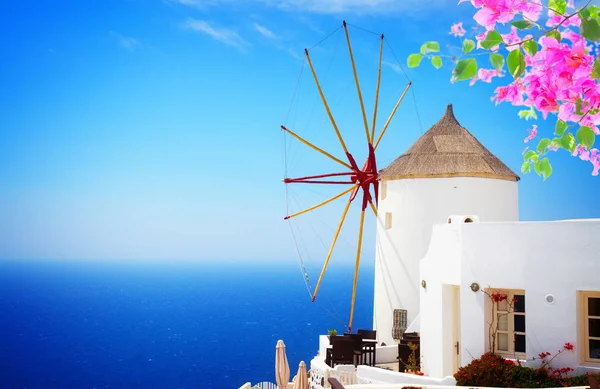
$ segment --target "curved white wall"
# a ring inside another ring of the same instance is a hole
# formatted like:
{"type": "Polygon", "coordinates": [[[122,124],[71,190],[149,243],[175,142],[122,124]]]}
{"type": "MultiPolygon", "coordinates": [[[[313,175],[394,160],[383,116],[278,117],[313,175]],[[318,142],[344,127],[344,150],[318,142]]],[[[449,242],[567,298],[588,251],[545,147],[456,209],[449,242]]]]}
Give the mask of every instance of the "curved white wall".
{"type": "Polygon", "coordinates": [[[419,262],[428,250],[433,224],[447,223],[449,215],[475,215],[480,222],[493,221],[518,221],[518,182],[485,178],[457,177],[455,178],[423,178],[386,181],[385,198],[381,199],[384,194],[381,189],[378,210],[374,296],[374,324],[379,340],[392,344],[393,309],[408,309],[408,325],[419,314],[419,295],[420,291],[419,262]],[[387,230],[385,226],[387,212],[392,214],[392,226],[387,230]]]}

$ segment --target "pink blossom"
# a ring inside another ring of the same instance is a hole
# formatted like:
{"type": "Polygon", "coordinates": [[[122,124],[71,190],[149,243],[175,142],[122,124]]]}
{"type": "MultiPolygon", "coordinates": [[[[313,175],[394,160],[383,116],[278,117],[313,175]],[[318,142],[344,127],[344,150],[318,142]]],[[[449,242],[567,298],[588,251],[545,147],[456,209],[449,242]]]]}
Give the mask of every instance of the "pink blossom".
{"type": "Polygon", "coordinates": [[[526,143],[528,142],[537,136],[537,125],[533,124],[532,127],[530,131],[530,134],[524,139],[524,143],[526,143]]]}
{"type": "Polygon", "coordinates": [[[579,158],[584,161],[589,161],[590,159],[590,151],[587,151],[585,147],[581,145],[577,145],[574,152],[573,151],[573,156],[578,156],[579,153],[579,158]]]}
{"type": "Polygon", "coordinates": [[[480,68],[477,74],[477,78],[482,81],[487,83],[491,83],[494,76],[498,76],[502,78],[503,74],[502,70],[492,69],[488,69],[480,68]]]}
{"type": "Polygon", "coordinates": [[[592,163],[593,167],[592,175],[596,177],[599,173],[600,167],[600,155],[599,150],[595,148],[591,150],[590,155],[590,162],[592,163]]]}
{"type": "Polygon", "coordinates": [[[523,96],[520,85],[516,84],[512,84],[510,85],[501,87],[497,87],[495,91],[495,96],[492,97],[492,101],[496,100],[496,104],[504,101],[509,102],[516,106],[523,105],[524,101],[523,96]]]}
{"type": "MultiPolygon", "coordinates": [[[[579,28],[581,21],[577,15],[558,15],[550,10],[545,24],[549,27],[556,27],[562,38],[561,42],[534,29],[530,30],[537,36],[538,49],[535,55],[525,54],[525,71],[510,83],[496,88],[491,99],[494,103],[508,102],[515,106],[534,107],[546,119],[549,113],[555,113],[559,119],[567,123],[574,123],[591,128],[596,134],[600,135],[600,113],[590,113],[600,109],[600,83],[591,76],[595,57],[589,54],[595,49],[588,46],[588,41],[582,36],[579,28]]],[[[539,20],[542,10],[541,2],[534,0],[458,0],[459,4],[468,1],[476,8],[474,19],[478,25],[484,27],[485,32],[476,35],[477,48],[481,48],[481,41],[485,39],[488,32],[494,30],[497,24],[506,24],[515,18],[535,21],[539,20]]],[[[517,45],[511,45],[532,38],[531,34],[520,38],[519,30],[512,26],[509,31],[501,36],[506,45],[496,46],[490,52],[512,51],[518,49],[517,45]]],[[[572,155],[593,164],[593,175],[598,175],[600,170],[600,153],[597,149],[587,150],[579,144],[572,155]]],[[[503,75],[500,70],[479,68],[476,76],[469,81],[471,86],[477,81],[491,83],[495,78],[503,75]]],[[[461,22],[452,26],[450,33],[456,36],[463,36],[466,32],[461,22]]],[[[525,143],[537,136],[538,126],[534,125],[525,143]]],[[[567,8],[574,9],[574,0],[568,0],[567,8]]],[[[550,145],[549,150],[555,150],[556,146],[550,145]]]]}
{"type": "Polygon", "coordinates": [[[462,27],[463,23],[461,22],[459,23],[453,24],[451,27],[450,33],[448,34],[452,34],[457,37],[462,36],[466,33],[466,30],[462,27]]]}

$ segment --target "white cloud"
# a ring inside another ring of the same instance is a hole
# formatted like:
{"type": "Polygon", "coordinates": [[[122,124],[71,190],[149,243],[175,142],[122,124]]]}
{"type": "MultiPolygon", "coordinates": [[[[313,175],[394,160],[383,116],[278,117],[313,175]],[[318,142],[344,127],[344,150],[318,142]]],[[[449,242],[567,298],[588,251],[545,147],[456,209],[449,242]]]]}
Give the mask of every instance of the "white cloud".
{"type": "Polygon", "coordinates": [[[165,2],[170,3],[183,5],[198,8],[203,8],[203,5],[210,5],[213,3],[211,2],[208,4],[204,4],[199,0],[164,0],[165,2]]]}
{"type": "Polygon", "coordinates": [[[388,66],[393,70],[398,73],[404,73],[402,69],[399,65],[398,63],[394,63],[385,61],[382,61],[382,64],[386,66],[388,66]]]}
{"type": "Polygon", "coordinates": [[[250,44],[242,38],[236,31],[226,28],[219,28],[211,26],[209,23],[203,20],[193,19],[188,19],[184,24],[185,28],[189,29],[209,35],[214,39],[225,44],[233,46],[242,49],[243,49],[250,44]]]}
{"type": "Polygon", "coordinates": [[[257,23],[253,23],[253,28],[257,31],[262,35],[268,38],[272,39],[276,39],[277,37],[271,30],[266,27],[261,25],[257,23]]]}
{"type": "Polygon", "coordinates": [[[140,46],[140,43],[135,38],[123,36],[122,34],[112,31],[110,31],[110,35],[119,41],[119,43],[122,47],[131,51],[135,50],[137,46],[140,46]]]}
{"type": "Polygon", "coordinates": [[[218,5],[229,5],[233,4],[244,5],[250,5],[258,3],[267,6],[291,12],[307,12],[325,14],[377,14],[395,12],[416,12],[438,6],[451,4],[456,5],[456,2],[445,0],[165,0],[169,2],[192,6],[197,8],[218,5]]]}

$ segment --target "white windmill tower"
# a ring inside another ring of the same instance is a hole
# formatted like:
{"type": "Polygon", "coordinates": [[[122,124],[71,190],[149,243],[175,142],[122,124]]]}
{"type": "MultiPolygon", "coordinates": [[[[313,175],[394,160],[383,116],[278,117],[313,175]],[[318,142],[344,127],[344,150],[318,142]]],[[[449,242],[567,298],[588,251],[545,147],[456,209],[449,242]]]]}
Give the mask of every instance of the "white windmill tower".
{"type": "Polygon", "coordinates": [[[394,324],[394,311],[398,310],[396,316],[404,316],[409,325],[419,316],[419,295],[420,291],[419,262],[428,250],[433,224],[447,223],[450,215],[473,215],[472,221],[518,221],[518,176],[458,123],[453,113],[452,105],[448,105],[445,115],[425,133],[402,155],[379,173],[380,183],[378,213],[374,297],[374,324],[378,339],[392,345],[399,334],[392,335],[394,324]]]}

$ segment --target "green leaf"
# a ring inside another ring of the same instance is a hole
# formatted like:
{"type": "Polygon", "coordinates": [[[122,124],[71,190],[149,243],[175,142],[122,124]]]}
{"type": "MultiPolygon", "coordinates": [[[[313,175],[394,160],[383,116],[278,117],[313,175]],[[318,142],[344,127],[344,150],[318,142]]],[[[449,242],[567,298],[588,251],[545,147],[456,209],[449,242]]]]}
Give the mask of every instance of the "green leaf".
{"type": "Polygon", "coordinates": [[[551,140],[547,138],[544,138],[539,141],[537,148],[536,148],[538,153],[543,154],[548,146],[551,144],[551,140]]]}
{"type": "Polygon", "coordinates": [[[567,5],[567,1],[565,0],[549,0],[548,3],[548,8],[551,10],[555,11],[558,15],[562,15],[565,13],[567,5]]]}
{"type": "Polygon", "coordinates": [[[534,165],[534,169],[538,175],[542,176],[544,180],[545,181],[552,173],[552,167],[550,163],[548,158],[547,157],[540,160],[536,161],[534,165]]]}
{"type": "Polygon", "coordinates": [[[581,19],[580,31],[584,38],[591,41],[596,42],[600,42],[600,26],[597,19],[587,19],[583,18],[585,19],[581,19]]]}
{"type": "Polygon", "coordinates": [[[437,69],[441,68],[442,66],[442,61],[441,57],[437,56],[433,56],[431,59],[431,64],[437,69]]]}
{"type": "Polygon", "coordinates": [[[537,120],[537,114],[533,106],[529,108],[531,109],[525,110],[520,110],[518,113],[519,118],[522,119],[524,118],[526,120],[532,119],[537,120]]]}
{"type": "Polygon", "coordinates": [[[471,52],[474,49],[476,45],[474,41],[469,39],[464,39],[462,47],[464,52],[467,53],[471,52]]]}
{"type": "Polygon", "coordinates": [[[502,68],[504,64],[504,57],[500,54],[494,53],[490,55],[490,62],[494,68],[498,70],[502,68]]]}
{"type": "Polygon", "coordinates": [[[519,46],[519,48],[512,51],[508,54],[507,59],[507,65],[509,73],[516,79],[522,75],[525,70],[525,66],[526,66],[524,57],[523,53],[519,46]]]}
{"type": "Polygon", "coordinates": [[[593,64],[592,73],[591,71],[591,76],[596,79],[600,80],[600,57],[597,57],[593,64]]]}
{"type": "Polygon", "coordinates": [[[464,60],[458,60],[455,67],[454,72],[454,81],[460,81],[467,80],[472,78],[476,75],[478,67],[475,58],[469,58],[464,60]]]}
{"type": "Polygon", "coordinates": [[[565,122],[559,119],[560,120],[557,120],[555,128],[555,135],[560,136],[562,136],[565,132],[567,130],[568,126],[565,122]]]}
{"type": "Polygon", "coordinates": [[[438,52],[440,51],[440,47],[438,42],[433,41],[429,41],[424,43],[423,44],[420,50],[421,54],[426,54],[432,52],[438,52]]]}
{"type": "Polygon", "coordinates": [[[595,5],[591,5],[583,9],[587,9],[589,12],[589,16],[592,18],[596,18],[599,16],[600,12],[600,7],[599,7],[595,5]]]}
{"type": "Polygon", "coordinates": [[[498,45],[503,42],[501,35],[495,30],[492,30],[486,35],[485,39],[480,42],[482,48],[486,49],[490,49],[498,45]]]}
{"type": "Polygon", "coordinates": [[[421,54],[410,54],[408,57],[407,63],[409,68],[413,68],[419,66],[420,63],[423,57],[421,54]]]}
{"type": "Polygon", "coordinates": [[[538,157],[538,156],[535,151],[531,150],[528,150],[524,155],[524,160],[527,161],[534,159],[534,161],[536,161],[538,157]]]}
{"type": "Polygon", "coordinates": [[[589,9],[588,8],[584,8],[579,11],[579,17],[582,18],[589,18],[591,14],[589,9]]]}
{"type": "Polygon", "coordinates": [[[513,21],[509,23],[518,29],[522,30],[531,28],[535,23],[525,20],[519,20],[517,21],[513,21]]]}
{"type": "Polygon", "coordinates": [[[584,146],[587,150],[591,149],[595,142],[595,134],[591,128],[587,126],[582,126],[577,130],[576,137],[577,139],[580,144],[584,146]]]}
{"type": "Polygon", "coordinates": [[[570,133],[565,133],[561,138],[559,142],[561,147],[562,147],[566,150],[572,153],[575,151],[576,143],[575,137],[570,133]]]}
{"type": "Polygon", "coordinates": [[[529,173],[531,170],[531,162],[529,161],[524,161],[521,167],[521,172],[525,174],[529,173]]]}
{"type": "Polygon", "coordinates": [[[546,32],[546,36],[550,37],[554,37],[558,42],[560,42],[562,38],[560,33],[559,32],[555,30],[552,30],[547,33],[546,32]]]}
{"type": "Polygon", "coordinates": [[[532,56],[534,56],[538,51],[538,43],[532,39],[528,40],[526,40],[523,44],[523,46],[524,50],[532,56]]]}

